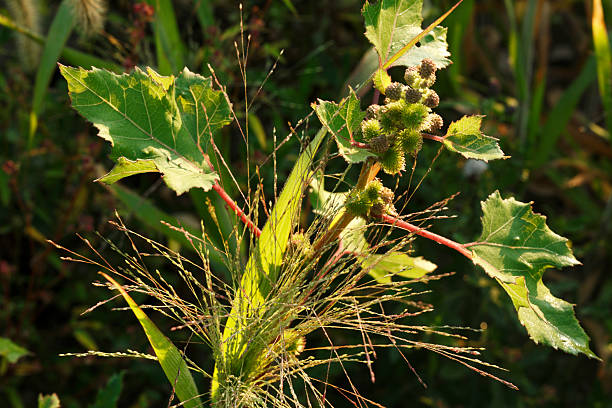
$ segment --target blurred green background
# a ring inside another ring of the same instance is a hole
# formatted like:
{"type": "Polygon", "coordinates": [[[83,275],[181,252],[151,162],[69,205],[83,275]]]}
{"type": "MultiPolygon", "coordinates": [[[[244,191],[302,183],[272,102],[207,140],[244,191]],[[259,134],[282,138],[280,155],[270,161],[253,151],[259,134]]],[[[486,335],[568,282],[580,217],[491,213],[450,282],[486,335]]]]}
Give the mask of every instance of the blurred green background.
{"type": "MultiPolygon", "coordinates": [[[[197,191],[177,198],[156,176],[135,177],[111,188],[92,182],[110,168],[109,147],[69,105],[66,83],[59,76],[56,63],[121,70],[136,66],[152,66],[163,74],[174,74],[184,66],[208,76],[210,64],[227,90],[242,123],[245,105],[243,78],[246,72],[250,124],[249,161],[252,167],[263,164],[274,149],[273,134],[280,143],[299,120],[310,113],[310,105],[316,98],[338,100],[362,67],[359,62],[369,46],[363,34],[360,0],[316,1],[280,0],[245,1],[241,12],[238,2],[209,0],[109,1],[102,9],[100,0],[50,1],[3,0],[0,9],[0,336],[30,351],[22,356],[0,340],[0,407],[34,407],[39,394],[57,393],[64,407],[166,407],[171,388],[156,362],[135,359],[58,357],[62,352],[149,350],[137,321],[128,313],[108,311],[120,303],[109,303],[82,317],[83,311],[110,296],[105,290],[91,284],[98,279],[95,267],[63,262],[49,239],[77,252],[89,251],[76,233],[91,240],[93,246],[112,261],[114,255],[94,231],[126,248],[125,238],[108,224],[116,209],[128,226],[175,248],[190,251],[181,234],[171,232],[157,221],[163,219],[198,228],[200,218],[208,225],[212,222],[205,203],[209,198],[220,214],[222,228],[229,231],[234,221],[215,196],[197,191]],[[236,46],[242,50],[241,29],[248,35],[248,63],[244,71],[236,59],[236,46]]],[[[547,272],[546,283],[554,294],[576,304],[577,313],[602,361],[568,355],[532,343],[518,322],[508,297],[480,271],[454,253],[429,242],[415,241],[416,253],[439,264],[439,271],[457,274],[429,284],[423,300],[434,304],[435,311],[414,319],[417,324],[466,326],[486,330],[470,333],[467,344],[487,347],[482,358],[510,370],[493,372],[521,388],[517,392],[430,352],[414,351],[406,356],[428,387],[424,388],[397,351],[379,351],[374,367],[377,382],[373,384],[366,366],[349,366],[351,379],[364,396],[389,407],[612,407],[612,327],[611,230],[612,204],[612,97],[608,48],[593,44],[593,0],[465,1],[445,22],[453,66],[441,72],[435,88],[442,100],[439,110],[447,123],[466,114],[485,114],[485,133],[497,137],[511,159],[483,165],[444,153],[434,162],[438,147],[425,146],[415,169],[415,181],[432,169],[404,211],[418,211],[459,191],[447,214],[458,217],[434,222],[433,230],[461,242],[471,242],[479,233],[480,202],[496,189],[523,201],[534,201],[535,211],[547,215],[550,228],[569,239],[582,266],[547,272]],[[608,88],[598,85],[598,74],[608,88]]],[[[241,187],[247,188],[246,145],[235,128],[228,127],[217,141],[241,187]]],[[[300,147],[293,139],[278,150],[279,181],[289,171],[300,147]]],[[[425,25],[455,4],[450,1],[424,1],[425,25]]],[[[212,358],[204,348],[193,347],[191,356],[212,370],[212,358]]],[[[347,382],[339,367],[333,367],[328,381],[341,386],[347,382]]],[[[612,1],[603,1],[604,22],[612,28],[612,1]]],[[[170,323],[157,315],[153,317],[180,344],[182,334],[169,331],[170,323]]],[[[269,160],[259,171],[264,180],[272,181],[274,169],[269,160]]],[[[238,198],[237,190],[227,183],[229,193],[238,198]]],[[[349,404],[336,395],[335,406],[349,404]]],[[[268,182],[265,195],[274,196],[268,182]]],[[[308,127],[319,127],[315,118],[308,127]]]]}

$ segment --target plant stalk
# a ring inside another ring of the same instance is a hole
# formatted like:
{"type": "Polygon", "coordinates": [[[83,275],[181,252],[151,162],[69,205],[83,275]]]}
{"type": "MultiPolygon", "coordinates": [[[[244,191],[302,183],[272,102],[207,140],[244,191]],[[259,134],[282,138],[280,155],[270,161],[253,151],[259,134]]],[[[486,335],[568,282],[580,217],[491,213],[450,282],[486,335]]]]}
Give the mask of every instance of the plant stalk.
{"type": "Polygon", "coordinates": [[[244,212],[231,198],[220,185],[217,181],[214,183],[213,188],[225,202],[228,206],[241,220],[255,235],[259,238],[261,234],[261,230],[256,226],[244,212]]]}
{"type": "Polygon", "coordinates": [[[386,223],[408,231],[420,236],[426,238],[455,250],[469,259],[473,260],[472,252],[468,250],[464,244],[458,243],[447,238],[434,233],[387,214],[383,214],[381,219],[386,223]]]}

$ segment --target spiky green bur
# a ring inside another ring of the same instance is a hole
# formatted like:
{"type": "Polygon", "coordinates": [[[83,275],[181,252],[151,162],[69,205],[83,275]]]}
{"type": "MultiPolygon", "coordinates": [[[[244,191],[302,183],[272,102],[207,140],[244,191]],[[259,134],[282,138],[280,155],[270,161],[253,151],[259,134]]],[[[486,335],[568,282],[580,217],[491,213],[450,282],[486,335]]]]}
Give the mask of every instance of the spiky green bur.
{"type": "Polygon", "coordinates": [[[402,98],[402,94],[404,86],[404,85],[398,82],[393,82],[386,88],[385,93],[386,97],[390,99],[392,101],[396,101],[402,98]]]}
{"type": "Polygon", "coordinates": [[[420,77],[424,79],[428,78],[436,72],[437,68],[435,63],[432,59],[428,58],[426,58],[421,61],[421,63],[418,68],[418,72],[420,77]]]}
{"type": "Polygon", "coordinates": [[[430,113],[427,117],[421,129],[422,130],[428,132],[435,132],[439,130],[443,127],[443,120],[441,116],[435,113],[430,113]]]}
{"type": "Polygon", "coordinates": [[[399,173],[405,169],[405,160],[403,152],[396,144],[390,148],[382,155],[380,156],[379,160],[381,167],[385,173],[393,175],[399,173]]]}
{"type": "Polygon", "coordinates": [[[381,125],[378,119],[370,119],[362,122],[361,125],[361,129],[362,135],[364,140],[368,142],[378,137],[381,133],[381,125]]]}
{"type": "Polygon", "coordinates": [[[369,141],[369,150],[377,154],[383,154],[389,149],[390,145],[389,141],[386,135],[381,135],[369,141]]]}
{"type": "Polygon", "coordinates": [[[376,179],[370,182],[364,189],[363,193],[368,200],[372,202],[379,200],[381,191],[383,187],[383,186],[380,180],[376,179]]]}
{"type": "Polygon", "coordinates": [[[423,139],[420,131],[413,129],[406,129],[399,133],[398,142],[402,151],[405,153],[403,154],[415,155],[422,149],[423,139]]]}
{"type": "Polygon", "coordinates": [[[428,108],[424,105],[419,103],[407,105],[403,113],[404,128],[420,129],[423,124],[428,116],[429,112],[428,108]]]}
{"type": "Polygon", "coordinates": [[[421,100],[422,96],[422,92],[418,89],[410,87],[407,87],[406,91],[405,92],[405,96],[406,102],[410,104],[417,103],[421,100]]]}
{"type": "Polygon", "coordinates": [[[428,90],[423,101],[424,105],[430,108],[434,108],[438,106],[440,101],[440,99],[437,93],[433,90],[428,90]]]}
{"type": "Polygon", "coordinates": [[[398,130],[403,128],[403,121],[404,111],[406,107],[406,103],[401,100],[389,103],[381,110],[380,115],[380,123],[382,128],[384,132],[388,133],[392,133],[398,130]]]}
{"type": "Polygon", "coordinates": [[[418,71],[417,67],[411,66],[406,69],[404,75],[404,80],[407,85],[412,86],[413,86],[415,82],[418,77],[418,71]]]}
{"type": "Polygon", "coordinates": [[[366,120],[373,119],[378,119],[381,106],[377,104],[374,104],[367,107],[365,118],[366,120]]]}
{"type": "Polygon", "coordinates": [[[362,217],[366,218],[371,207],[373,203],[368,198],[366,194],[364,194],[364,190],[353,190],[348,196],[345,203],[345,207],[347,212],[352,215],[356,217],[362,217]]]}
{"type": "Polygon", "coordinates": [[[402,130],[406,128],[419,129],[425,120],[428,114],[428,108],[421,104],[408,104],[404,99],[389,103],[381,113],[380,123],[384,133],[394,133],[402,130]]]}

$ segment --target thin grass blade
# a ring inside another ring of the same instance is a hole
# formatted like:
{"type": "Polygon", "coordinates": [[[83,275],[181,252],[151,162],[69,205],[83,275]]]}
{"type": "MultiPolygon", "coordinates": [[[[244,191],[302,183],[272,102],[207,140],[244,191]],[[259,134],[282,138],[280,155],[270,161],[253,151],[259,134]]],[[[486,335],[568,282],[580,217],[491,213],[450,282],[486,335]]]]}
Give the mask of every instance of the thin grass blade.
{"type": "Polygon", "coordinates": [[[154,350],[160,364],[175,392],[178,398],[186,408],[195,408],[203,406],[199,398],[197,387],[186,363],[182,357],[181,353],[174,345],[157,327],[148,317],[126,291],[115,280],[105,273],[99,272],[106,279],[119,291],[142,326],[149,341],[154,350]]]}
{"type": "Polygon", "coordinates": [[[57,63],[67,40],[74,27],[75,22],[69,1],[65,0],[61,4],[54,18],[48,33],[45,43],[39,66],[36,75],[32,108],[30,115],[30,129],[28,145],[31,148],[33,144],[34,135],[36,131],[39,113],[40,113],[44,97],[54,71],[57,67],[57,63]]]}
{"type": "Polygon", "coordinates": [[[534,156],[532,166],[536,168],[546,163],[559,137],[566,127],[582,95],[594,80],[596,76],[596,62],[594,57],[590,57],[579,75],[575,80],[563,94],[550,113],[542,129],[537,152],[534,156]]]}
{"type": "Polygon", "coordinates": [[[158,71],[163,75],[177,74],[185,65],[184,55],[185,51],[185,47],[181,40],[173,6],[171,0],[148,0],[147,2],[155,8],[155,19],[153,23],[157,56],[158,58],[158,71]]]}
{"type": "Polygon", "coordinates": [[[612,139],[612,60],[609,39],[605,23],[603,9],[601,0],[593,0],[593,11],[591,25],[592,25],[593,39],[597,64],[597,74],[599,89],[604,109],[605,122],[610,136],[612,139]]]}

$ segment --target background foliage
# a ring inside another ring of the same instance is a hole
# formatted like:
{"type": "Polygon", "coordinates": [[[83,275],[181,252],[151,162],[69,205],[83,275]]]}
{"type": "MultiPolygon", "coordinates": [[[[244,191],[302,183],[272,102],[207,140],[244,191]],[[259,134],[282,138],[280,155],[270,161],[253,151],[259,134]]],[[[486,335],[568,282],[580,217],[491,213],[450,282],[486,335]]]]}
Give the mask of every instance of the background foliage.
{"type": "MultiPolygon", "coordinates": [[[[240,48],[241,13],[237,2],[205,1],[109,2],[107,15],[97,27],[92,13],[89,26],[54,0],[40,3],[10,0],[0,5],[0,105],[0,334],[26,350],[0,342],[0,406],[35,406],[39,394],[57,393],[64,407],[109,406],[158,406],[166,404],[171,390],[157,364],[146,360],[58,357],[67,352],[135,350],[149,352],[138,323],[125,313],[107,313],[114,302],[81,317],[84,310],[109,296],[105,290],[90,284],[97,279],[93,268],[63,263],[45,240],[51,239],[78,252],[87,250],[75,232],[91,240],[93,246],[112,259],[108,246],[94,230],[123,247],[128,244],[108,223],[116,209],[130,227],[187,252],[189,247],[181,234],[169,231],[156,221],[176,219],[197,230],[200,219],[212,223],[205,201],[217,208],[221,227],[229,231],[234,220],[212,194],[195,192],[176,198],[155,175],[129,179],[111,188],[91,181],[111,168],[110,149],[69,106],[67,89],[56,68],[56,62],[121,70],[135,65],[156,67],[162,74],[177,73],[182,66],[206,74],[210,64],[227,88],[237,113],[244,112],[245,91],[252,102],[250,109],[250,165],[262,165],[274,148],[273,135],[280,141],[298,120],[309,113],[314,99],[335,100],[346,93],[346,84],[359,77],[368,46],[359,12],[362,2],[347,0],[320,2],[282,0],[247,1],[242,10],[245,31],[250,34],[249,61],[245,72],[236,61],[234,40],[240,48]],[[42,47],[8,26],[12,23],[57,47],[42,47]],[[275,62],[279,62],[262,91],[257,91],[275,62]],[[242,87],[242,76],[247,75],[248,89],[242,87]]],[[[592,1],[475,1],[466,0],[445,22],[453,64],[441,73],[435,88],[442,98],[441,112],[447,123],[466,114],[484,114],[485,133],[500,138],[503,151],[513,159],[487,164],[441,157],[408,205],[417,210],[461,191],[449,206],[457,218],[435,222],[436,231],[466,243],[479,236],[479,202],[497,188],[523,201],[534,200],[536,211],[548,215],[548,226],[569,239],[582,266],[548,272],[547,284],[556,295],[576,304],[578,315],[603,362],[567,355],[530,342],[501,290],[461,257],[432,243],[415,241],[417,254],[437,262],[441,271],[455,271],[455,276],[432,283],[427,299],[437,310],[414,319],[429,326],[449,324],[487,329],[470,335],[470,344],[487,346],[486,359],[511,371],[501,375],[520,386],[518,393],[430,353],[414,351],[407,358],[428,386],[424,389],[401,356],[392,351],[377,353],[375,385],[364,366],[351,367],[351,378],[362,394],[387,406],[458,406],[606,406],[611,398],[612,282],[605,267],[611,263],[610,220],[612,213],[612,146],[605,120],[610,101],[602,103],[595,62],[593,38],[592,1]]],[[[242,189],[248,188],[244,143],[229,126],[218,142],[242,189]]],[[[300,149],[294,141],[279,149],[278,178],[286,177],[300,149]]],[[[453,6],[450,1],[425,2],[425,25],[453,6]]],[[[423,151],[414,177],[423,176],[434,158],[434,151],[423,151]]],[[[337,366],[330,372],[330,381],[342,385],[346,380],[337,366]]],[[[274,166],[266,165],[259,170],[263,179],[273,180],[274,166]]],[[[612,27],[610,3],[603,2],[606,27],[612,27]]],[[[210,369],[212,357],[192,350],[210,369]]],[[[168,331],[171,322],[155,321],[168,331]]],[[[272,187],[266,186],[266,196],[273,197],[272,187]]]]}

